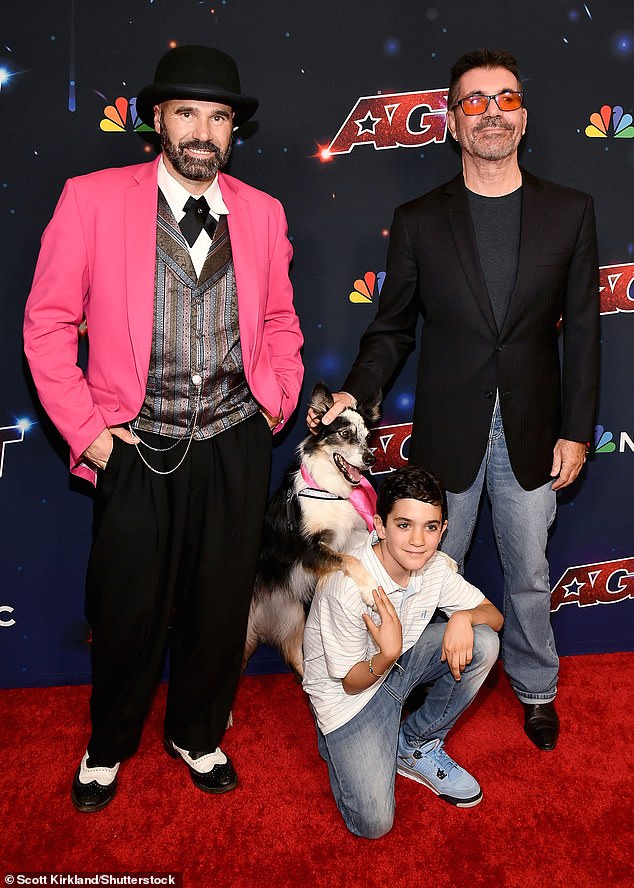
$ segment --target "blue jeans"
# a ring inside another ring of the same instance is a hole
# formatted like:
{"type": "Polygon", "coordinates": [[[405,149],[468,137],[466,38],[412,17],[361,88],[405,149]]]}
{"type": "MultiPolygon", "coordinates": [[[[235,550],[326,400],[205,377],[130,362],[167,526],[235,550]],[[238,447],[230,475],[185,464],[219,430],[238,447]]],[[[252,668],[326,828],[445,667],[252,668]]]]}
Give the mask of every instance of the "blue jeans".
{"type": "Polygon", "coordinates": [[[319,752],[327,763],[331,788],[337,805],[349,830],[357,835],[368,838],[379,838],[392,828],[395,807],[394,792],[399,730],[403,703],[412,690],[421,683],[434,682],[422,706],[403,721],[403,729],[407,739],[425,741],[437,738],[443,739],[461,714],[473,699],[498,656],[499,644],[497,633],[485,624],[474,627],[473,661],[466,668],[459,682],[454,679],[445,662],[440,661],[442,640],[446,626],[435,622],[428,625],[414,646],[399,658],[400,669],[395,666],[366,706],[345,725],[325,735],[317,728],[319,752]]]}
{"type": "Polygon", "coordinates": [[[504,610],[505,622],[501,637],[502,660],[516,695],[524,703],[552,701],[556,695],[559,664],[550,618],[551,594],[546,550],[548,531],[556,514],[556,494],[550,483],[531,491],[526,491],[518,483],[510,465],[499,406],[496,404],[486,453],[474,484],[467,490],[458,494],[448,493],[448,527],[441,545],[442,550],[455,559],[461,572],[474,529],[485,478],[489,498],[492,506],[493,526],[504,575],[504,610]]]}

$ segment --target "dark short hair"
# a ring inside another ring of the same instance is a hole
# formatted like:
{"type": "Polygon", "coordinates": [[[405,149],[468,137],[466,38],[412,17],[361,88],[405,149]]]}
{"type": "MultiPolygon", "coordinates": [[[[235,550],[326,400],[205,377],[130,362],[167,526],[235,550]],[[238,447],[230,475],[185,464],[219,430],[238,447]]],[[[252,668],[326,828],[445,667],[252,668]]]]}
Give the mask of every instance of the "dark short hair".
{"type": "Polygon", "coordinates": [[[446,493],[440,481],[427,471],[419,467],[409,466],[393,471],[381,484],[378,494],[376,510],[381,519],[385,523],[396,502],[402,499],[413,499],[421,502],[440,507],[443,521],[447,519],[447,508],[446,493]]]}
{"type": "Polygon", "coordinates": [[[459,82],[462,76],[469,71],[476,68],[503,68],[512,73],[521,86],[518,64],[514,56],[505,50],[475,49],[464,54],[452,65],[447,107],[451,108],[458,99],[457,91],[459,82]]]}

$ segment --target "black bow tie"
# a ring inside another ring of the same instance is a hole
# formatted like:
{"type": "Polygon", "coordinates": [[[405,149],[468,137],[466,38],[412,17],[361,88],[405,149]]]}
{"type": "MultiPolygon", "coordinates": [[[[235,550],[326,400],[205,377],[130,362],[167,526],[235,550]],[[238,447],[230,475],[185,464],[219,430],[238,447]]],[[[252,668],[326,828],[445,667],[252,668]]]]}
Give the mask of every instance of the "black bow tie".
{"type": "Polygon", "coordinates": [[[194,245],[202,229],[205,228],[210,238],[212,238],[217,224],[216,219],[210,214],[209,207],[204,195],[197,200],[193,197],[189,197],[184,207],[185,214],[179,224],[180,229],[190,247],[194,245]]]}

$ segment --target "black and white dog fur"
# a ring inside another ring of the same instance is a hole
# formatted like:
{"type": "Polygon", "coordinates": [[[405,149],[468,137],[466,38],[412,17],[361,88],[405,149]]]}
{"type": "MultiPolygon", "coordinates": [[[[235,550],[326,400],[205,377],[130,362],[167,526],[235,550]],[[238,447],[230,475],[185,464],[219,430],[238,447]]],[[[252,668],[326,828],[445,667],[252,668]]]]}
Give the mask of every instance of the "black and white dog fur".
{"type": "MultiPolygon", "coordinates": [[[[293,671],[301,677],[303,670],[302,641],[307,607],[312,599],[318,579],[334,570],[341,570],[354,579],[366,604],[373,605],[372,589],[377,584],[356,558],[342,553],[357,541],[361,543],[367,536],[368,530],[365,520],[347,499],[359,483],[361,475],[376,461],[368,447],[369,427],[379,416],[380,395],[352,409],[346,409],[328,426],[319,425],[317,432],[306,437],[297,448],[299,462],[288,471],[284,481],[272,498],[265,521],[257,575],[249,619],[244,658],[245,665],[259,643],[263,642],[278,648],[293,671]],[[303,464],[315,484],[309,484],[300,473],[303,464]]],[[[333,404],[332,394],[323,383],[318,383],[312,393],[310,407],[322,417],[333,404]]]]}

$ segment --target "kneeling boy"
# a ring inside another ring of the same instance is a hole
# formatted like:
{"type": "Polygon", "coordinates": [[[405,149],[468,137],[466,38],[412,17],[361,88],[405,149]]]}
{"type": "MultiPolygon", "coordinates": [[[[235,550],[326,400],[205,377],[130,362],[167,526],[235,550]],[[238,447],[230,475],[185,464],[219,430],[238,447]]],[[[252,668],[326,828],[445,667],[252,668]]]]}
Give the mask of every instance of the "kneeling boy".
{"type": "Polygon", "coordinates": [[[308,693],[317,724],[319,750],[328,765],[332,793],[349,831],[367,838],[379,838],[391,829],[394,816],[394,785],[396,772],[419,782],[450,803],[460,807],[473,807],[483,798],[479,783],[444,751],[444,739],[456,720],[472,701],[497,658],[503,617],[495,606],[454,570],[446,556],[436,551],[446,525],[446,496],[438,480],[420,468],[409,467],[393,472],[381,485],[374,519],[375,533],[354,553],[377,581],[375,611],[365,606],[354,583],[342,573],[331,574],[319,584],[306,625],[304,637],[304,689],[308,693]],[[401,723],[402,705],[416,685],[434,682],[422,706],[401,723]],[[430,623],[437,606],[449,617],[448,622],[430,623]]]}

